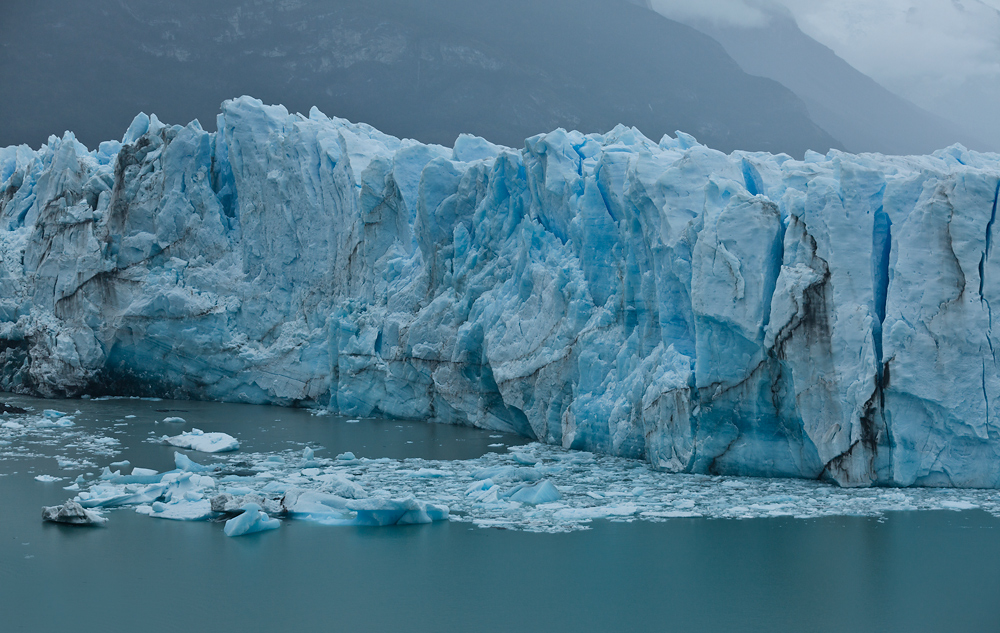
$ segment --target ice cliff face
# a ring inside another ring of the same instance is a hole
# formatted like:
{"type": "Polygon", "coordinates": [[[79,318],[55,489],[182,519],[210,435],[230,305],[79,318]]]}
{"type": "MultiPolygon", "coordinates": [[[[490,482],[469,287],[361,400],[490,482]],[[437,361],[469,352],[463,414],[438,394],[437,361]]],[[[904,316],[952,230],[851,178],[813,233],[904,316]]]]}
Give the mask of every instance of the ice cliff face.
{"type": "Polygon", "coordinates": [[[715,152],[683,134],[654,143],[631,128],[590,136],[561,130],[529,138],[520,152],[463,135],[452,149],[403,141],[313,110],[308,118],[244,98],[224,103],[216,135],[139,115],[122,140],[89,151],[68,134],[35,151],[23,146],[0,149],[0,389],[60,396],[107,390],[259,403],[316,404],[345,414],[425,418],[515,432],[564,446],[638,457],[670,471],[826,478],[845,484],[1000,486],[1000,432],[995,405],[1000,389],[991,306],[1000,306],[1000,270],[992,252],[1000,158],[955,147],[922,157],[809,153],[803,162],[781,155],[715,152]]]}

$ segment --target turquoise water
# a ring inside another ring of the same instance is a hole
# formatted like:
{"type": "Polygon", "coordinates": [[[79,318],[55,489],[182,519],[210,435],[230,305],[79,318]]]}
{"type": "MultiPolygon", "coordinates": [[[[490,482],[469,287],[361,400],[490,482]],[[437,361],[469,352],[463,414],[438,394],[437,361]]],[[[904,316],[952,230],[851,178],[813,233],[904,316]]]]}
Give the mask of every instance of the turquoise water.
{"type": "MultiPolygon", "coordinates": [[[[110,512],[107,527],[79,528],[41,523],[40,507],[66,500],[65,484],[34,481],[36,474],[62,474],[49,452],[73,453],[71,447],[39,445],[0,460],[0,630],[255,631],[707,631],[1000,631],[1000,520],[984,512],[897,512],[878,517],[775,518],[742,520],[679,518],[659,523],[594,521],[588,530],[556,534],[480,528],[461,521],[392,528],[327,527],[293,520],[272,532],[233,539],[224,536],[218,523],[183,523],[150,519],[128,510],[110,512]]],[[[144,440],[164,425],[154,420],[177,414],[207,431],[222,430],[237,436],[245,450],[275,450],[307,444],[324,446],[330,456],[346,449],[367,457],[466,459],[522,441],[473,429],[390,421],[337,424],[304,411],[236,405],[141,401],[41,402],[7,396],[6,402],[81,411],[76,422],[119,439],[118,453],[99,464],[128,458],[133,464],[165,470],[172,466],[172,449],[144,440]]]]}

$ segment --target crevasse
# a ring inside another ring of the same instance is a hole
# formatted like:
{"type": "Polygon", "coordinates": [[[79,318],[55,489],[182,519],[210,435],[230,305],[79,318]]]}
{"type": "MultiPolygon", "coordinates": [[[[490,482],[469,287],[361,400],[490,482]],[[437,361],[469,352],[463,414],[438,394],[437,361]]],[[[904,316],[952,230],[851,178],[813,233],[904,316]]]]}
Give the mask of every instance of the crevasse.
{"type": "Polygon", "coordinates": [[[655,143],[623,125],[604,135],[557,131],[529,138],[520,152],[462,135],[451,149],[404,140],[312,110],[307,118],[246,97],[224,103],[215,134],[138,115],[123,139],[90,152],[69,133],[34,151],[25,146],[0,149],[0,389],[51,396],[106,392],[325,407],[346,415],[420,418],[514,432],[563,446],[638,457],[668,471],[830,479],[844,485],[1000,487],[1000,428],[988,409],[1000,386],[990,314],[1000,279],[989,243],[1000,176],[1000,156],[953,147],[922,157],[808,153],[802,162],[783,155],[713,151],[682,132],[655,143]]]}

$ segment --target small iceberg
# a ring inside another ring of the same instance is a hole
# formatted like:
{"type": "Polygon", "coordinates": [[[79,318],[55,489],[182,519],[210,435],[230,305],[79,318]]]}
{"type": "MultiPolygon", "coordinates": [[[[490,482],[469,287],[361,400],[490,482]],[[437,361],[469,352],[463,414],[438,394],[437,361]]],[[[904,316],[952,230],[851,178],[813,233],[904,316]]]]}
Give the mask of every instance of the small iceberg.
{"type": "Polygon", "coordinates": [[[177,447],[208,453],[218,453],[238,450],[240,445],[235,438],[225,433],[217,432],[206,433],[197,428],[173,437],[164,436],[162,441],[177,447]]]}
{"type": "Polygon", "coordinates": [[[168,503],[156,502],[149,505],[141,505],[136,508],[137,513],[144,514],[151,517],[181,521],[199,521],[209,519],[213,514],[211,501],[205,499],[195,500],[179,499],[168,503]]]}
{"type": "Polygon", "coordinates": [[[285,493],[281,501],[281,505],[284,512],[289,518],[303,519],[332,524],[350,524],[354,521],[347,507],[348,499],[332,494],[309,490],[291,489],[285,493]]]}
{"type": "Polygon", "coordinates": [[[106,522],[107,518],[94,511],[86,509],[74,501],[70,500],[62,505],[43,507],[42,512],[42,517],[43,521],[53,522],[74,525],[99,525],[106,522]]]}
{"type": "Polygon", "coordinates": [[[516,486],[510,491],[506,495],[510,500],[530,505],[536,505],[553,502],[557,501],[561,499],[561,495],[552,483],[548,480],[543,480],[535,484],[523,484],[516,486]]]}
{"type": "Polygon", "coordinates": [[[175,467],[180,471],[198,473],[211,471],[219,469],[219,465],[203,465],[195,462],[186,455],[176,452],[174,454],[175,467]]]}
{"type": "Polygon", "coordinates": [[[353,525],[370,526],[384,526],[428,523],[448,519],[449,510],[446,506],[434,505],[411,498],[399,500],[384,498],[372,498],[351,501],[347,505],[347,509],[357,512],[357,517],[353,520],[353,525]]]}
{"type": "Polygon", "coordinates": [[[225,525],[224,531],[227,536],[233,537],[245,535],[263,531],[277,529],[280,525],[280,521],[276,519],[271,519],[266,513],[262,512],[260,506],[254,503],[248,503],[243,506],[243,512],[239,515],[227,521],[225,525]]]}
{"type": "Polygon", "coordinates": [[[285,510],[281,501],[273,499],[257,493],[249,492],[239,495],[229,492],[218,494],[210,499],[212,512],[227,514],[239,514],[247,504],[254,504],[271,514],[282,514],[285,510]]]}

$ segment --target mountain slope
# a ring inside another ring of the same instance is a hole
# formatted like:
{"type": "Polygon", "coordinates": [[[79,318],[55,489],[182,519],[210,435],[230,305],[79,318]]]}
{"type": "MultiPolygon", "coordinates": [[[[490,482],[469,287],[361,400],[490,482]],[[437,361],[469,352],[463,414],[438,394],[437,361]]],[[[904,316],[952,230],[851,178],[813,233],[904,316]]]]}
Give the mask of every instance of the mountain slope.
{"type": "Polygon", "coordinates": [[[561,127],[604,132],[619,123],[636,126],[653,139],[680,129],[717,148],[783,151],[799,156],[806,148],[823,152],[840,144],[810,120],[804,104],[780,84],[745,74],[717,43],[695,30],[628,3],[611,0],[508,0],[500,3],[481,0],[334,0],[221,0],[206,7],[199,1],[112,0],[38,2],[9,1],[0,30],[0,79],[6,90],[0,113],[6,123],[0,131],[0,145],[26,142],[37,146],[50,134],[73,128],[88,145],[118,133],[138,110],[153,111],[169,121],[198,118],[209,130],[221,100],[246,93],[305,112],[314,104],[327,113],[370,123],[393,134],[450,145],[460,132],[474,133],[503,144],[516,145],[537,131],[561,127]]]}
{"type": "Polygon", "coordinates": [[[922,154],[959,142],[976,149],[992,149],[950,122],[921,108],[891,92],[847,63],[828,48],[802,32],[791,17],[776,13],[765,27],[751,28],[696,22],[690,24],[717,40],[747,73],[777,80],[790,89],[806,103],[812,120],[841,141],[852,152],[879,152],[889,154],[922,154]]]}

